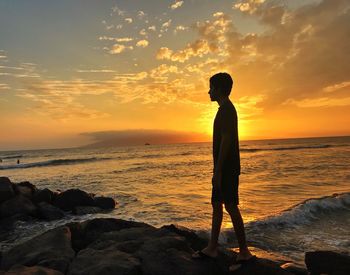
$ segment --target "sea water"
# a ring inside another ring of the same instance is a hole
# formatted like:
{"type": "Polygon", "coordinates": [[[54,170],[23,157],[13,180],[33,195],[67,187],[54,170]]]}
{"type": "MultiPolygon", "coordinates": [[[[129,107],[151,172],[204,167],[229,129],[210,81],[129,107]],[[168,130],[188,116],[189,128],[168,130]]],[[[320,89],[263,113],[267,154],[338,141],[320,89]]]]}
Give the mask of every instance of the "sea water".
{"type": "MultiPolygon", "coordinates": [[[[0,241],[0,249],[5,250],[16,244],[54,227],[70,221],[77,221],[100,217],[112,217],[145,222],[158,227],[166,224],[175,223],[199,231],[209,232],[212,212],[210,201],[212,169],[212,143],[190,143],[186,144],[158,145],[100,148],[96,149],[86,148],[0,152],[0,176],[7,176],[14,182],[29,181],[39,188],[49,188],[53,190],[66,190],[72,188],[79,188],[95,194],[113,197],[118,203],[114,211],[109,213],[80,216],[68,215],[66,219],[50,222],[18,222],[13,232],[8,232],[0,241]]],[[[242,172],[240,178],[239,195],[241,212],[245,221],[248,241],[250,245],[285,255],[300,263],[303,262],[304,252],[318,249],[350,252],[350,137],[334,137],[332,138],[320,138],[244,141],[240,142],[242,172]]],[[[225,211],[220,242],[226,245],[237,245],[229,215],[225,211]]]]}

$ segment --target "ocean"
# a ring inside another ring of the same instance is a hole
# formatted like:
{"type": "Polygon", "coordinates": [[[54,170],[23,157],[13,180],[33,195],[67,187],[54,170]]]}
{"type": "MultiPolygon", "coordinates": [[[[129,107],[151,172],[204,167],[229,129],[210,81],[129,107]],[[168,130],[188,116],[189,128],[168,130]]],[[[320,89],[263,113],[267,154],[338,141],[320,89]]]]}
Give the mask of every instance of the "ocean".
{"type": "MultiPolygon", "coordinates": [[[[211,207],[212,147],[211,143],[189,143],[184,144],[158,145],[102,148],[96,149],[85,148],[0,152],[0,176],[7,176],[14,182],[29,181],[39,188],[49,188],[53,190],[64,190],[72,188],[80,188],[88,192],[113,197],[118,203],[115,210],[109,213],[80,216],[69,215],[65,220],[49,222],[18,222],[14,230],[0,241],[0,249],[5,250],[16,244],[54,227],[70,221],[79,221],[99,217],[112,217],[145,222],[158,227],[166,224],[175,223],[195,230],[202,234],[209,233],[211,221],[211,207]]],[[[240,207],[246,226],[247,237],[249,245],[287,256],[297,263],[303,263],[304,252],[315,250],[330,250],[342,252],[350,252],[350,137],[331,137],[329,138],[316,138],[246,141],[240,141],[242,171],[239,190],[240,207]]],[[[220,242],[225,245],[237,245],[229,215],[225,212],[220,242]]]]}

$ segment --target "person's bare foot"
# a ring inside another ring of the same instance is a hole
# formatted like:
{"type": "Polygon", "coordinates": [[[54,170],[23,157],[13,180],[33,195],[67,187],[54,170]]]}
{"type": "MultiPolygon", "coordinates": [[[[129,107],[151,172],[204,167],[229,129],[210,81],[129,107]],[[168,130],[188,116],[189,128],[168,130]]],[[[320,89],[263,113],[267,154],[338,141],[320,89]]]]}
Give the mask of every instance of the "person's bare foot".
{"type": "Polygon", "coordinates": [[[236,271],[242,267],[243,265],[250,264],[250,263],[255,261],[256,260],[256,256],[252,254],[248,249],[247,251],[241,252],[237,255],[235,263],[233,264],[229,267],[229,271],[232,272],[236,271]]]}

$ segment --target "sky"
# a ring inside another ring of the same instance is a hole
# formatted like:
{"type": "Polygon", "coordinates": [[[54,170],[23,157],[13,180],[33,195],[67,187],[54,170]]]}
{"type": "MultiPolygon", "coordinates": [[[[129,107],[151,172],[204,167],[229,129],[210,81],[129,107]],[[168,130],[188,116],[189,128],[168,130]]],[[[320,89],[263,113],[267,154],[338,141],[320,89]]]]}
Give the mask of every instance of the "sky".
{"type": "Polygon", "coordinates": [[[94,0],[62,0],[58,1],[36,0],[0,0],[0,150],[42,148],[55,148],[77,146],[119,137],[141,142],[139,136],[159,136],[157,143],[211,141],[212,125],[218,106],[216,102],[210,102],[208,94],[210,76],[218,72],[229,72],[235,81],[230,98],[237,108],[240,140],[256,139],[350,135],[350,1],[346,0],[215,0],[130,0],[126,1],[94,0]]]}

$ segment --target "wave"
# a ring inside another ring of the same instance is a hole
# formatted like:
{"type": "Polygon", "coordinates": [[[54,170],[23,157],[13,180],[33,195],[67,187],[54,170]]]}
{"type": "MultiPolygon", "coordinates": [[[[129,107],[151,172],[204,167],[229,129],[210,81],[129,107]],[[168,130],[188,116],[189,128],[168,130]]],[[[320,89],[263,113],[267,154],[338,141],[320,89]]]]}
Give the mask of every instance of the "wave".
{"type": "Polygon", "coordinates": [[[110,158],[98,158],[92,157],[94,158],[90,158],[70,159],[57,159],[39,162],[27,163],[8,165],[0,165],[0,170],[11,169],[34,168],[33,167],[54,166],[61,165],[76,164],[81,163],[99,161],[112,159],[110,158]]]}
{"type": "Polygon", "coordinates": [[[335,194],[330,196],[326,196],[318,198],[308,199],[287,209],[283,211],[278,215],[266,217],[266,218],[261,220],[250,222],[248,226],[260,228],[261,226],[266,227],[295,227],[312,223],[314,221],[319,220],[330,215],[334,215],[341,212],[350,210],[350,192],[345,192],[347,193],[335,194]]]}
{"type": "Polygon", "coordinates": [[[11,156],[6,156],[0,157],[0,159],[10,159],[21,158],[24,156],[22,155],[9,155],[11,156]]]}
{"type": "Polygon", "coordinates": [[[276,151],[293,150],[312,149],[321,149],[333,147],[346,146],[344,145],[334,145],[325,144],[321,145],[312,145],[294,146],[284,147],[266,148],[243,148],[239,150],[242,152],[249,152],[268,151],[276,151]]]}

